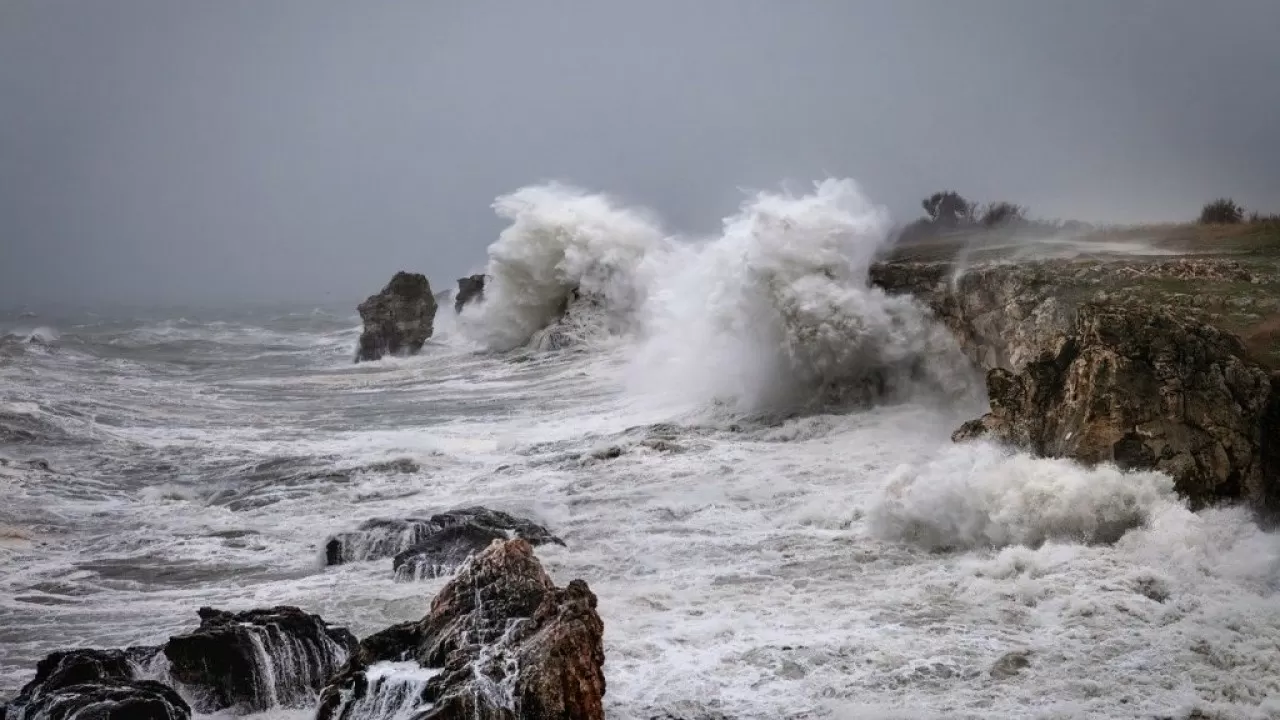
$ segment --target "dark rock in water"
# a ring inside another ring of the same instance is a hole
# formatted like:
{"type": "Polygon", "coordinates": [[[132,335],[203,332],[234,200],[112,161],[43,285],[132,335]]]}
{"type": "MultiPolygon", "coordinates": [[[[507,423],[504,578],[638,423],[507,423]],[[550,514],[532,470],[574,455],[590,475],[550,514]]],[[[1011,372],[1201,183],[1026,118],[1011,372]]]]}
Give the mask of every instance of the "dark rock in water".
{"type": "Polygon", "coordinates": [[[410,716],[423,720],[602,720],[605,687],[602,621],[596,611],[596,599],[584,581],[574,580],[564,589],[556,588],[524,539],[496,542],[471,559],[433,600],[430,613],[419,622],[396,625],[365,640],[339,676],[322,694],[317,720],[344,720],[373,707],[384,708],[382,717],[410,716]],[[382,680],[389,661],[423,669],[425,682],[417,692],[406,692],[406,683],[392,685],[382,680]]]}
{"type": "Polygon", "coordinates": [[[993,367],[986,378],[992,412],[966,424],[953,436],[959,441],[982,435],[1053,457],[1067,457],[1088,463],[1112,462],[1125,469],[1158,469],[1174,477],[1176,489],[1198,507],[1222,500],[1245,500],[1258,507],[1274,502],[1274,489],[1265,477],[1262,451],[1267,431],[1265,421],[1272,391],[1269,373],[1249,362],[1240,340],[1229,333],[1152,308],[1111,307],[1089,304],[1080,308],[1069,331],[1053,343],[1055,349],[1026,364],[1020,372],[993,367]]]}
{"type": "Polygon", "coordinates": [[[73,718],[77,720],[186,720],[191,714],[189,706],[175,691],[157,682],[138,680],[136,667],[128,652],[117,650],[78,649],[53,653],[37,664],[37,675],[4,710],[0,716],[7,720],[58,720],[73,718]]]}
{"type": "Polygon", "coordinates": [[[394,474],[412,474],[421,472],[422,468],[417,462],[410,458],[406,457],[391,460],[372,463],[362,468],[367,471],[394,474]]]}
{"type": "Polygon", "coordinates": [[[455,298],[455,312],[460,313],[464,306],[473,302],[483,302],[486,277],[483,273],[458,279],[458,288],[455,298]]]}
{"type": "Polygon", "coordinates": [[[509,536],[505,532],[477,525],[465,524],[446,528],[430,536],[426,540],[395,556],[393,562],[393,569],[397,578],[403,580],[417,580],[439,577],[450,574],[474,554],[486,548],[495,540],[506,540],[509,536]]]}
{"type": "Polygon", "coordinates": [[[188,720],[191,716],[190,706],[172,689],[156,681],[136,681],[126,682],[109,680],[104,682],[67,686],[50,692],[20,706],[17,701],[9,706],[0,717],[6,720],[188,720]]]}
{"type": "Polygon", "coordinates": [[[536,546],[549,543],[564,546],[564,542],[544,527],[526,519],[520,518],[507,513],[478,506],[473,506],[434,515],[429,519],[442,529],[462,525],[470,525],[507,533],[507,538],[521,538],[536,546]]]}
{"type": "Polygon", "coordinates": [[[106,680],[128,681],[135,678],[135,668],[122,650],[76,649],[52,653],[38,663],[35,678],[22,689],[20,695],[27,695],[74,685],[80,685],[106,680]]]}
{"type": "Polygon", "coordinates": [[[393,557],[428,542],[433,536],[445,529],[465,525],[499,534],[504,538],[521,537],[536,545],[548,543],[565,544],[544,527],[510,514],[481,507],[470,507],[433,515],[428,518],[413,518],[395,519],[375,518],[362,523],[357,530],[333,535],[325,543],[326,564],[331,565],[393,557]]]}
{"type": "Polygon", "coordinates": [[[339,533],[327,538],[325,545],[326,564],[331,566],[347,563],[391,557],[423,541],[441,528],[427,519],[408,518],[404,519],[384,518],[374,518],[364,522],[354,531],[339,533]]]}
{"type": "Polygon", "coordinates": [[[357,307],[365,329],[360,336],[356,362],[377,360],[386,355],[415,355],[432,334],[437,305],[426,277],[422,274],[398,272],[381,292],[368,298],[357,307]]]}
{"type": "Polygon", "coordinates": [[[1012,677],[1018,674],[1023,670],[1030,667],[1029,653],[1025,651],[1013,651],[1001,656],[990,669],[989,673],[992,677],[1000,679],[1012,677]]]}
{"type": "Polygon", "coordinates": [[[272,707],[300,707],[310,705],[331,675],[344,664],[356,646],[356,640],[346,629],[329,626],[318,616],[305,613],[295,607],[282,606],[235,614],[210,608],[200,608],[201,626],[192,633],[171,637],[164,651],[171,665],[171,676],[199,698],[196,709],[205,713],[231,708],[240,713],[262,711],[272,707]]]}

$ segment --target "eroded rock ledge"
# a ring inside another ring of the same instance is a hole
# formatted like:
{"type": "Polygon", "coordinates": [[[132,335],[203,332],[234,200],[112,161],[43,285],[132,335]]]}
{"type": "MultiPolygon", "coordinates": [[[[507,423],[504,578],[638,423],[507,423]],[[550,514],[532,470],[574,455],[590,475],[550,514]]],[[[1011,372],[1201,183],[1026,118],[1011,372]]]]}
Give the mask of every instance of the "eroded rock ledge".
{"type": "Polygon", "coordinates": [[[1269,512],[1280,510],[1280,375],[1268,369],[1267,348],[1248,347],[1235,332],[1252,321],[1267,322],[1280,305],[1270,291],[1279,278],[1229,259],[1181,259],[1166,261],[1075,262],[1067,261],[983,265],[958,273],[953,264],[896,262],[873,266],[872,282],[890,292],[911,293],[926,303],[957,338],[968,357],[986,372],[991,412],[962,426],[953,437],[959,441],[985,436],[1049,457],[1067,457],[1087,463],[1112,462],[1126,468],[1159,470],[1171,474],[1178,490],[1196,506],[1236,500],[1269,512]]]}

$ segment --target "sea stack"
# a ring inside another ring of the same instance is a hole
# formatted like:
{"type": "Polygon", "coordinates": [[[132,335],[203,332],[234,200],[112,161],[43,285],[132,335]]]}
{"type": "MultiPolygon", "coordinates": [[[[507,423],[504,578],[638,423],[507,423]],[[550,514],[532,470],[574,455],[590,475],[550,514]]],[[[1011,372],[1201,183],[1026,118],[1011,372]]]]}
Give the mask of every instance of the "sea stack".
{"type": "Polygon", "coordinates": [[[460,313],[465,305],[483,300],[486,276],[482,274],[478,274],[458,279],[458,288],[455,298],[455,312],[460,313]]]}
{"type": "Polygon", "coordinates": [[[371,296],[358,306],[364,329],[359,340],[356,362],[377,360],[386,355],[412,355],[417,353],[432,334],[437,305],[426,276],[402,271],[396,274],[381,292],[371,296]]]}

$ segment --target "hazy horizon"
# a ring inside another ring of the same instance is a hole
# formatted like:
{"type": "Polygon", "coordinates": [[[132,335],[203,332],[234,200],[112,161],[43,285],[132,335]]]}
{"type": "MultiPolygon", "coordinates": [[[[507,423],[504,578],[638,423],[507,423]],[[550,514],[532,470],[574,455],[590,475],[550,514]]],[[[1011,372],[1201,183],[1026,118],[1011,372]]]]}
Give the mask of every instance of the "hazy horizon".
{"type": "Polygon", "coordinates": [[[614,2],[596,4],[384,3],[118,0],[112,3],[12,0],[0,6],[0,210],[0,307],[49,304],[351,304],[380,288],[399,269],[424,272],[438,292],[484,264],[486,247],[503,227],[489,206],[497,196],[540,181],[559,180],[653,210],[671,234],[709,234],[743,199],[745,190],[851,176],[901,224],[918,217],[920,198],[938,189],[955,189],[973,200],[1020,202],[1036,217],[1122,222],[1191,220],[1205,201],[1229,195],[1250,209],[1280,211],[1280,165],[1273,135],[1280,109],[1280,50],[1271,39],[1280,22],[1280,4],[1243,0],[1209,6],[1189,0],[1006,2],[614,2]]]}

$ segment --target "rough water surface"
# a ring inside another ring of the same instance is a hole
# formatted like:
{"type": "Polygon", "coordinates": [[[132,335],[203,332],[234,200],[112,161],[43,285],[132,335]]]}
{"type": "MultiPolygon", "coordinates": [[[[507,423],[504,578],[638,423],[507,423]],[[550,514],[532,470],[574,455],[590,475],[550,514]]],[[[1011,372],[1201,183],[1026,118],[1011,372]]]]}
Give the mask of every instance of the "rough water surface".
{"type": "MultiPolygon", "coordinates": [[[[1280,539],[1259,529],[1243,509],[1188,511],[1165,476],[1033,459],[980,443],[952,445],[950,431],[983,409],[963,385],[924,318],[909,306],[867,292],[840,293],[740,238],[801,214],[815,239],[859,206],[763,206],[727,225],[727,237],[746,248],[743,278],[711,282],[693,327],[725,330],[708,353],[697,353],[686,327],[673,337],[662,329],[697,283],[680,276],[663,288],[628,280],[627,311],[643,329],[554,352],[486,351],[465,325],[502,312],[500,306],[443,314],[419,357],[351,364],[359,323],[349,311],[261,311],[161,317],[9,317],[0,362],[0,616],[0,698],[14,695],[44,655],[57,649],[157,644],[193,628],[194,609],[298,606],[361,635],[422,615],[446,578],[398,582],[387,558],[324,567],[325,539],[373,518],[417,517],[477,504],[531,519],[565,540],[536,550],[555,581],[588,580],[604,618],[608,717],[853,718],[999,718],[1276,717],[1280,708],[1280,539]],[[879,400],[818,405],[789,401],[831,379],[861,381],[856,364],[873,364],[903,381],[879,400]],[[786,398],[743,388],[788,375],[786,398]],[[786,303],[772,327],[760,287],[786,303]],[[833,346],[834,329],[862,335],[847,352],[833,346]],[[701,354],[724,370],[710,388],[708,368],[691,368],[701,354]],[[739,349],[750,367],[727,367],[739,349]],[[47,342],[25,342],[41,326],[47,342]],[[906,368],[914,353],[932,360],[906,368]],[[659,352],[685,343],[688,354],[659,352]]],[[[819,277],[855,277],[865,261],[831,250],[819,277]]],[[[411,695],[426,677],[389,664],[376,672],[411,695]]],[[[307,718],[306,709],[272,709],[252,717],[307,718]]],[[[510,292],[496,285],[486,303],[510,292]]]]}

